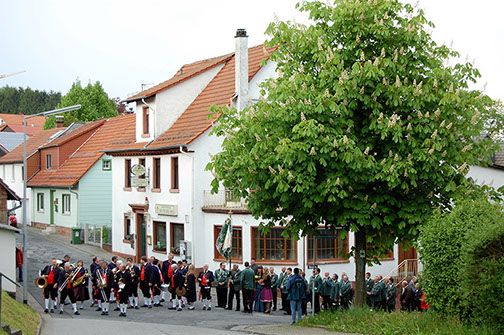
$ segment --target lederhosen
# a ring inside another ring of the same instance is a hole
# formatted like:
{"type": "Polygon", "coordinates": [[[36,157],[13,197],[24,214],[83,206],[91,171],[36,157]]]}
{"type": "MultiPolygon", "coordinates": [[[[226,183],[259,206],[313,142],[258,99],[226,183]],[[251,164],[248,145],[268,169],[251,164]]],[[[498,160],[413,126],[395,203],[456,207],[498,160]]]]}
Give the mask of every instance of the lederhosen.
{"type": "Polygon", "coordinates": [[[47,275],[47,284],[43,291],[43,294],[44,298],[49,299],[56,300],[58,296],[58,288],[53,288],[54,284],[57,284],[59,280],[59,276],[61,269],[57,267],[52,268],[50,265],[45,267],[41,273],[43,275],[47,275]]]}
{"type": "Polygon", "coordinates": [[[120,304],[127,304],[128,302],[129,293],[129,289],[131,286],[131,274],[127,271],[123,272],[117,272],[117,282],[118,292],[117,294],[119,298],[118,300],[120,304]],[[122,289],[119,287],[121,279],[124,284],[124,286],[122,289]]]}
{"type": "Polygon", "coordinates": [[[151,294],[149,286],[150,279],[151,275],[151,270],[152,266],[150,263],[146,263],[142,265],[142,266],[140,274],[140,287],[144,297],[148,299],[151,298],[151,294]]]}
{"type": "Polygon", "coordinates": [[[58,285],[61,290],[60,293],[60,303],[64,303],[67,297],[70,299],[71,303],[76,303],[76,301],[73,288],[73,284],[68,280],[64,287],[63,286],[63,285],[66,280],[72,273],[72,271],[67,272],[63,270],[60,274],[59,279],[59,285],[58,285]]]}
{"type": "Polygon", "coordinates": [[[129,296],[132,297],[138,297],[138,289],[140,274],[140,269],[135,265],[133,265],[130,270],[131,280],[131,284],[129,288],[129,296]],[[132,270],[135,274],[134,277],[131,273],[132,270]]]}

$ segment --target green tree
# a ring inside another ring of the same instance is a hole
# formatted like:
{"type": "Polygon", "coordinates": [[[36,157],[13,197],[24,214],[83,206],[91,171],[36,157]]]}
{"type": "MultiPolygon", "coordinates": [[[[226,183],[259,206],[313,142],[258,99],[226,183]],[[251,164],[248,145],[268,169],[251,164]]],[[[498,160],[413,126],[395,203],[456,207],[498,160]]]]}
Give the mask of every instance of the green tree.
{"type": "MultiPolygon", "coordinates": [[[[56,108],[60,108],[66,107],[78,104],[82,105],[81,109],[70,112],[64,113],[64,126],[68,126],[73,122],[85,122],[94,121],[103,118],[113,117],[118,115],[115,101],[109,98],[99,81],[97,81],[92,85],[90,82],[86,87],[82,87],[80,80],[76,80],[67,94],[61,98],[61,102],[56,108]]],[[[44,127],[45,129],[54,128],[54,116],[48,118],[44,127]]]]}
{"type": "Polygon", "coordinates": [[[484,127],[479,115],[484,106],[481,92],[468,89],[468,82],[475,82],[480,73],[469,63],[449,64],[446,60],[460,56],[448,47],[436,45],[427,30],[434,26],[424,16],[423,11],[395,0],[336,0],[333,5],[316,1],[302,3],[300,10],[309,14],[313,24],[307,26],[289,21],[272,23],[266,31],[271,37],[266,46],[278,47],[269,57],[277,63],[278,78],[266,80],[261,86],[261,101],[241,111],[213,105],[210,112],[220,118],[211,132],[224,137],[221,152],[212,159],[207,168],[213,170],[215,178],[211,184],[215,192],[221,184],[246,199],[253,216],[262,219],[265,227],[279,223],[287,227],[285,234],[301,235],[314,234],[320,224],[332,229],[340,228],[344,239],[349,231],[354,232],[356,242],[350,251],[356,258],[356,305],[365,304],[364,276],[366,263],[375,261],[396,243],[410,242],[417,238],[419,225],[429,217],[433,207],[450,207],[453,196],[466,190],[468,165],[484,164],[479,157],[490,157],[490,141],[475,141],[484,127]]]}
{"type": "Polygon", "coordinates": [[[1,88],[0,89],[0,113],[16,114],[20,112],[26,115],[29,115],[49,110],[54,109],[61,100],[61,93],[51,91],[49,92],[36,90],[32,90],[29,86],[25,89],[21,87],[17,88],[6,86],[1,88]]]}

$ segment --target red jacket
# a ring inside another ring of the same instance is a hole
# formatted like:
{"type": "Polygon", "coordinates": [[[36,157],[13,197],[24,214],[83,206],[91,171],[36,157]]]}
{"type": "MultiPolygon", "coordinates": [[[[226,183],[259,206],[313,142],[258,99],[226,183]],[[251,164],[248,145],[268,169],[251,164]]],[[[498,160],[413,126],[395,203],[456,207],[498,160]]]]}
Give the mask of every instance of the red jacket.
{"type": "Polygon", "coordinates": [[[421,301],[421,308],[422,310],[426,310],[430,307],[429,306],[425,300],[425,290],[422,294],[421,301]]]}
{"type": "Polygon", "coordinates": [[[22,266],[23,264],[23,252],[20,248],[16,248],[16,267],[18,268],[22,266]]]}

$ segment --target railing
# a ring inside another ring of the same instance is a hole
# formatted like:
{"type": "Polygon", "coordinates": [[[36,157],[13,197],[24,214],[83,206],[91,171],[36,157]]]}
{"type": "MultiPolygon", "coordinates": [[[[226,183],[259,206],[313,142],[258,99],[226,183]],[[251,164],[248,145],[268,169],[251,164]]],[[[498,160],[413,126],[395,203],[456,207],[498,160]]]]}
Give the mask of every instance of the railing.
{"type": "Polygon", "coordinates": [[[397,287],[403,281],[415,276],[419,273],[419,267],[421,267],[421,263],[419,263],[418,259],[407,259],[403,261],[387,275],[382,278],[392,277],[394,278],[394,282],[397,287]]]}
{"type": "Polygon", "coordinates": [[[218,209],[233,210],[237,209],[242,210],[247,210],[247,205],[244,199],[233,195],[232,191],[226,190],[219,190],[217,194],[212,194],[210,190],[204,190],[203,199],[203,209],[218,209]]]}
{"type": "Polygon", "coordinates": [[[102,246],[102,230],[100,226],[97,226],[89,224],[85,224],[85,243],[87,244],[96,246],[101,248],[102,246]]]}

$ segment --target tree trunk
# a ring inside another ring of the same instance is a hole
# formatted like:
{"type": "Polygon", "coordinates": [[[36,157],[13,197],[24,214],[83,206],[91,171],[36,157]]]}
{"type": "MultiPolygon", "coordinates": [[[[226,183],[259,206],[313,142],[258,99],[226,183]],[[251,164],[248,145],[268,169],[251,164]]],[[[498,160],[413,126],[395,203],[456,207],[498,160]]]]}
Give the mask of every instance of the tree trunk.
{"type": "Polygon", "coordinates": [[[356,266],[355,279],[355,299],[354,304],[359,307],[365,306],[366,302],[365,274],[366,268],[366,234],[361,227],[361,230],[357,231],[354,236],[356,241],[355,246],[355,262],[356,266]],[[361,257],[361,252],[364,252],[364,257],[361,257]]]}

